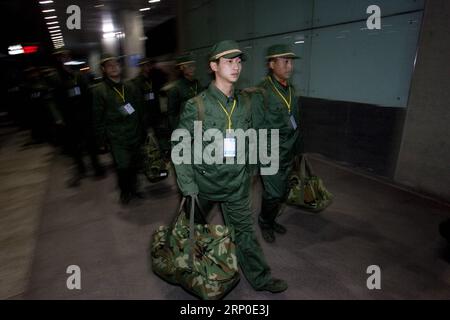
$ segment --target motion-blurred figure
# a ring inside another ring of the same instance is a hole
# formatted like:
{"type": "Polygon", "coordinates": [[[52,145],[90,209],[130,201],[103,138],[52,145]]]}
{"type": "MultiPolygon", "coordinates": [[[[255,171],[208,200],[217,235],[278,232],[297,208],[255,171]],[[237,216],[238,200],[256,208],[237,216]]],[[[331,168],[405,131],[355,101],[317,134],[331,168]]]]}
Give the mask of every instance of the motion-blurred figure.
{"type": "Polygon", "coordinates": [[[35,67],[30,67],[25,70],[26,78],[26,83],[24,89],[24,94],[26,98],[26,106],[25,110],[27,119],[25,123],[28,123],[31,129],[31,134],[32,140],[29,144],[36,144],[50,141],[52,136],[52,129],[56,126],[60,126],[64,124],[63,119],[61,115],[56,107],[54,99],[54,93],[52,89],[44,79],[40,70],[35,67]]]}
{"type": "Polygon", "coordinates": [[[178,57],[176,66],[179,69],[180,75],[179,79],[170,84],[167,89],[167,93],[168,103],[167,110],[169,122],[169,127],[171,131],[175,130],[178,126],[179,118],[185,104],[188,100],[194,97],[202,91],[202,88],[199,81],[195,78],[196,64],[194,57],[191,55],[183,55],[178,57]]]}
{"type": "Polygon", "coordinates": [[[161,113],[159,101],[159,88],[154,84],[151,76],[153,68],[153,62],[147,58],[143,58],[139,63],[140,68],[140,73],[137,77],[132,80],[133,84],[140,90],[140,94],[143,100],[144,110],[144,124],[146,130],[151,127],[156,130],[161,124],[161,113]]]}
{"type": "Polygon", "coordinates": [[[95,140],[93,128],[93,121],[92,100],[88,81],[77,71],[72,70],[67,63],[72,60],[70,51],[66,50],[59,50],[54,53],[57,65],[57,72],[53,78],[53,84],[55,88],[55,96],[64,119],[65,124],[64,139],[70,155],[73,159],[75,164],[75,168],[68,183],[69,187],[78,187],[82,178],[86,176],[86,167],[83,158],[84,150],[88,152],[96,177],[103,177],[105,173],[103,167],[99,164],[98,155],[98,149],[95,140]]]}

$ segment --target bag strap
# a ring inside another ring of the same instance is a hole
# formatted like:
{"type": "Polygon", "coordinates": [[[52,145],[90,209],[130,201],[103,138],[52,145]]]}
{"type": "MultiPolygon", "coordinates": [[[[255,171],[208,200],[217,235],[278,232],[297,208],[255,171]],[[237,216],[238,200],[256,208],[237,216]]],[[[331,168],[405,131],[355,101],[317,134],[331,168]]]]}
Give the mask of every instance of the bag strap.
{"type": "Polygon", "coordinates": [[[310,176],[315,176],[314,172],[310,163],[307,158],[306,154],[303,154],[302,157],[304,158],[306,171],[308,175],[308,176],[312,177],[310,176]]]}
{"type": "Polygon", "coordinates": [[[199,95],[193,98],[196,103],[197,106],[198,116],[197,115],[198,120],[203,122],[205,117],[205,106],[204,101],[201,95],[199,95]]]}
{"type": "Polygon", "coordinates": [[[266,89],[265,89],[261,87],[250,87],[242,90],[243,93],[247,94],[247,98],[249,99],[248,95],[257,94],[261,94],[263,98],[263,103],[264,111],[268,111],[268,97],[266,89]]]}
{"type": "MultiPolygon", "coordinates": [[[[183,210],[183,208],[186,202],[186,198],[184,196],[182,199],[178,210],[176,216],[175,216],[170,224],[168,229],[171,234],[183,210]]],[[[169,241],[166,241],[164,245],[164,248],[168,248],[169,246],[169,241]]]]}
{"type": "Polygon", "coordinates": [[[299,194],[300,199],[299,199],[301,204],[304,204],[306,181],[306,169],[305,158],[303,155],[300,164],[300,196],[299,194]]]}
{"type": "Polygon", "coordinates": [[[190,213],[189,232],[189,243],[190,249],[189,247],[188,265],[191,269],[193,268],[193,264],[194,244],[194,239],[195,231],[194,220],[195,206],[195,202],[196,196],[192,196],[191,207],[190,213]]]}
{"type": "MultiPolygon", "coordinates": [[[[193,267],[193,259],[195,243],[195,223],[194,219],[195,215],[195,205],[197,204],[204,219],[205,215],[197,196],[192,196],[189,221],[189,243],[188,266],[193,267]]],[[[180,217],[183,212],[183,208],[186,203],[187,198],[183,197],[178,210],[176,216],[170,225],[169,232],[173,232],[175,226],[180,217]]],[[[164,247],[167,248],[169,247],[169,241],[166,241],[164,247]]]]}
{"type": "Polygon", "coordinates": [[[158,150],[159,150],[159,146],[158,142],[155,137],[155,133],[153,128],[149,128],[148,130],[147,128],[147,134],[145,142],[146,144],[153,143],[158,150]]]}
{"type": "MultiPolygon", "coordinates": [[[[310,177],[315,176],[313,172],[312,167],[307,160],[306,154],[303,154],[301,158],[300,167],[300,177],[299,177],[301,182],[300,185],[300,203],[304,203],[305,192],[306,188],[306,181],[308,177],[310,177]]],[[[298,165],[298,158],[295,160],[298,165]]]]}
{"type": "Polygon", "coordinates": [[[198,204],[197,205],[200,210],[200,212],[204,219],[205,221],[205,215],[203,209],[202,209],[197,195],[193,195],[195,196],[192,196],[191,205],[190,215],[189,230],[189,244],[190,246],[189,251],[188,266],[193,267],[193,261],[195,242],[195,226],[194,222],[195,210],[195,204],[198,204]]]}
{"type": "Polygon", "coordinates": [[[183,197],[180,204],[179,208],[176,215],[172,221],[170,225],[169,230],[173,230],[183,210],[184,206],[186,202],[186,198],[184,197],[183,197]]]}
{"type": "Polygon", "coordinates": [[[243,91],[242,90],[241,95],[243,98],[243,102],[246,109],[247,114],[251,113],[251,100],[250,96],[247,91],[243,91]]]}

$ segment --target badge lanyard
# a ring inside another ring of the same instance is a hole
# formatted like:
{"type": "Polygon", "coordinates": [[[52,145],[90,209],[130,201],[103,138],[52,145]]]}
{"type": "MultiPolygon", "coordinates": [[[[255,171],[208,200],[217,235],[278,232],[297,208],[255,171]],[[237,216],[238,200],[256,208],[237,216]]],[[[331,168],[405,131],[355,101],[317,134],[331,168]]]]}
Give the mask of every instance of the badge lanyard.
{"type": "Polygon", "coordinates": [[[221,108],[222,108],[228,119],[228,128],[226,136],[226,138],[224,138],[224,157],[227,158],[235,158],[236,156],[236,138],[231,136],[232,126],[232,115],[235,109],[236,105],[236,100],[235,98],[230,114],[226,109],[226,108],[222,105],[220,101],[218,101],[219,104],[221,108]]]}
{"type": "Polygon", "coordinates": [[[288,109],[289,113],[290,114],[291,114],[292,96],[291,88],[289,85],[289,103],[286,99],[278,89],[275,85],[270,76],[268,78],[271,83],[273,87],[286,105],[288,109]]]}
{"type": "MultiPolygon", "coordinates": [[[[198,83],[196,83],[195,86],[195,91],[193,87],[190,87],[190,89],[194,95],[195,96],[197,95],[198,87],[198,83]]],[[[222,107],[223,109],[223,106],[222,107]]]]}
{"type": "Polygon", "coordinates": [[[221,108],[222,108],[228,119],[228,130],[231,130],[232,128],[232,120],[231,118],[233,113],[236,106],[236,100],[235,98],[231,111],[231,113],[229,113],[219,100],[218,102],[219,104],[221,108]]]}
{"type": "Polygon", "coordinates": [[[122,85],[122,93],[120,92],[114,87],[113,88],[120,97],[122,98],[124,104],[125,102],[125,98],[124,85],[122,85]]]}

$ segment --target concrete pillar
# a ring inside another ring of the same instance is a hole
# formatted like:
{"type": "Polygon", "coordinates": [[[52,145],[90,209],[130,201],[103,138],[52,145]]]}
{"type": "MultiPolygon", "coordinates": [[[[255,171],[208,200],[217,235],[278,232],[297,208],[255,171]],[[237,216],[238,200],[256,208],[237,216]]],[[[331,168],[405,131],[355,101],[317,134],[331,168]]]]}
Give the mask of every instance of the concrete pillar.
{"type": "Polygon", "coordinates": [[[450,76],[450,66],[448,62],[450,55],[450,0],[429,0],[426,4],[415,72],[413,77],[410,97],[395,176],[395,180],[400,183],[439,197],[450,202],[450,76]]]}
{"type": "Polygon", "coordinates": [[[184,52],[182,51],[186,50],[185,43],[185,32],[186,34],[184,22],[185,10],[183,3],[183,0],[177,0],[176,3],[176,10],[177,14],[176,18],[177,28],[177,53],[184,52]]]}
{"type": "Polygon", "coordinates": [[[135,66],[138,60],[146,55],[145,50],[144,26],[143,25],[142,15],[135,11],[124,11],[121,16],[124,36],[125,37],[121,39],[122,43],[123,54],[125,55],[125,77],[130,78],[135,77],[139,72],[139,67],[135,66]]]}
{"type": "Polygon", "coordinates": [[[102,52],[106,53],[110,53],[114,55],[120,55],[120,47],[119,40],[113,34],[118,31],[117,22],[113,20],[113,16],[109,14],[105,14],[102,18],[102,23],[101,28],[102,26],[103,33],[101,41],[102,47],[102,52]],[[103,36],[107,35],[110,37],[106,38],[103,36]]]}
{"type": "Polygon", "coordinates": [[[88,63],[91,68],[91,71],[96,75],[94,76],[98,77],[102,76],[102,74],[99,63],[100,63],[100,52],[96,51],[91,51],[89,54],[88,59],[88,63]]]}

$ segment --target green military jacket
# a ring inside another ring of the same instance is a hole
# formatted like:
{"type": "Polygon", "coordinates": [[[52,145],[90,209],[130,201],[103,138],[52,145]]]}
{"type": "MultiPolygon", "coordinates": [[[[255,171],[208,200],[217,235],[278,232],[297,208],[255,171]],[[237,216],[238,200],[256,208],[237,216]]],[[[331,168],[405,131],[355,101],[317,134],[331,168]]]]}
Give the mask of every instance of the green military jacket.
{"type": "Polygon", "coordinates": [[[96,85],[93,90],[93,100],[94,122],[95,132],[98,143],[103,144],[108,141],[111,145],[122,146],[129,146],[139,144],[142,140],[144,135],[143,126],[143,115],[142,100],[138,89],[130,82],[122,83],[116,83],[106,77],[102,82],[96,85]],[[129,103],[134,111],[128,108],[128,112],[124,107],[129,103]]]}
{"type": "Polygon", "coordinates": [[[178,124],[180,115],[186,102],[190,99],[194,97],[203,90],[202,89],[199,81],[195,79],[196,80],[191,81],[183,77],[168,86],[167,95],[168,100],[167,105],[167,112],[169,120],[169,126],[171,130],[177,129],[178,124]]]}
{"type": "Polygon", "coordinates": [[[30,110],[31,112],[30,117],[38,117],[32,120],[41,119],[47,119],[47,121],[54,124],[63,121],[63,118],[55,103],[54,89],[48,85],[48,82],[43,79],[39,79],[27,83],[25,89],[25,93],[30,102],[29,106],[35,110],[30,110]]]}
{"type": "MultiPolygon", "coordinates": [[[[193,140],[194,136],[194,121],[200,121],[198,98],[201,99],[204,106],[203,125],[203,133],[209,129],[218,129],[225,138],[229,124],[228,117],[220,105],[220,102],[230,115],[235,100],[236,105],[231,116],[233,130],[240,129],[245,130],[256,127],[258,123],[264,123],[264,110],[261,106],[261,100],[256,95],[236,90],[232,98],[227,98],[212,82],[207,90],[203,91],[199,96],[187,102],[181,114],[178,128],[188,130],[193,140]]],[[[249,195],[250,172],[251,168],[247,160],[245,164],[226,164],[225,159],[223,164],[203,164],[187,164],[175,165],[177,181],[181,191],[185,196],[200,193],[203,198],[214,201],[222,201],[241,198],[249,195]]],[[[194,147],[192,147],[191,163],[193,163],[194,155],[194,147]]],[[[210,142],[203,142],[203,150],[210,142]]],[[[246,146],[246,153],[250,150],[246,146]]]]}
{"type": "Polygon", "coordinates": [[[132,80],[132,81],[136,88],[140,91],[140,95],[142,99],[142,104],[144,108],[143,113],[144,119],[144,123],[146,127],[158,125],[161,117],[161,114],[158,94],[152,83],[151,79],[146,78],[143,74],[140,74],[132,80]]]}
{"type": "Polygon", "coordinates": [[[59,72],[49,77],[55,90],[55,97],[58,108],[62,115],[66,124],[70,127],[80,128],[92,128],[92,99],[91,94],[87,80],[78,72],[70,73],[61,69],[59,72]]]}
{"type": "Polygon", "coordinates": [[[263,127],[267,129],[279,129],[279,152],[280,168],[286,168],[292,165],[293,157],[300,152],[301,140],[300,131],[300,118],[298,98],[295,94],[295,89],[289,82],[287,87],[283,87],[273,76],[269,76],[257,86],[262,89],[264,97],[265,121],[263,127]],[[290,113],[288,106],[290,101],[290,113]],[[295,124],[291,123],[295,120],[295,124]],[[293,118],[291,121],[291,115],[293,118]]]}

